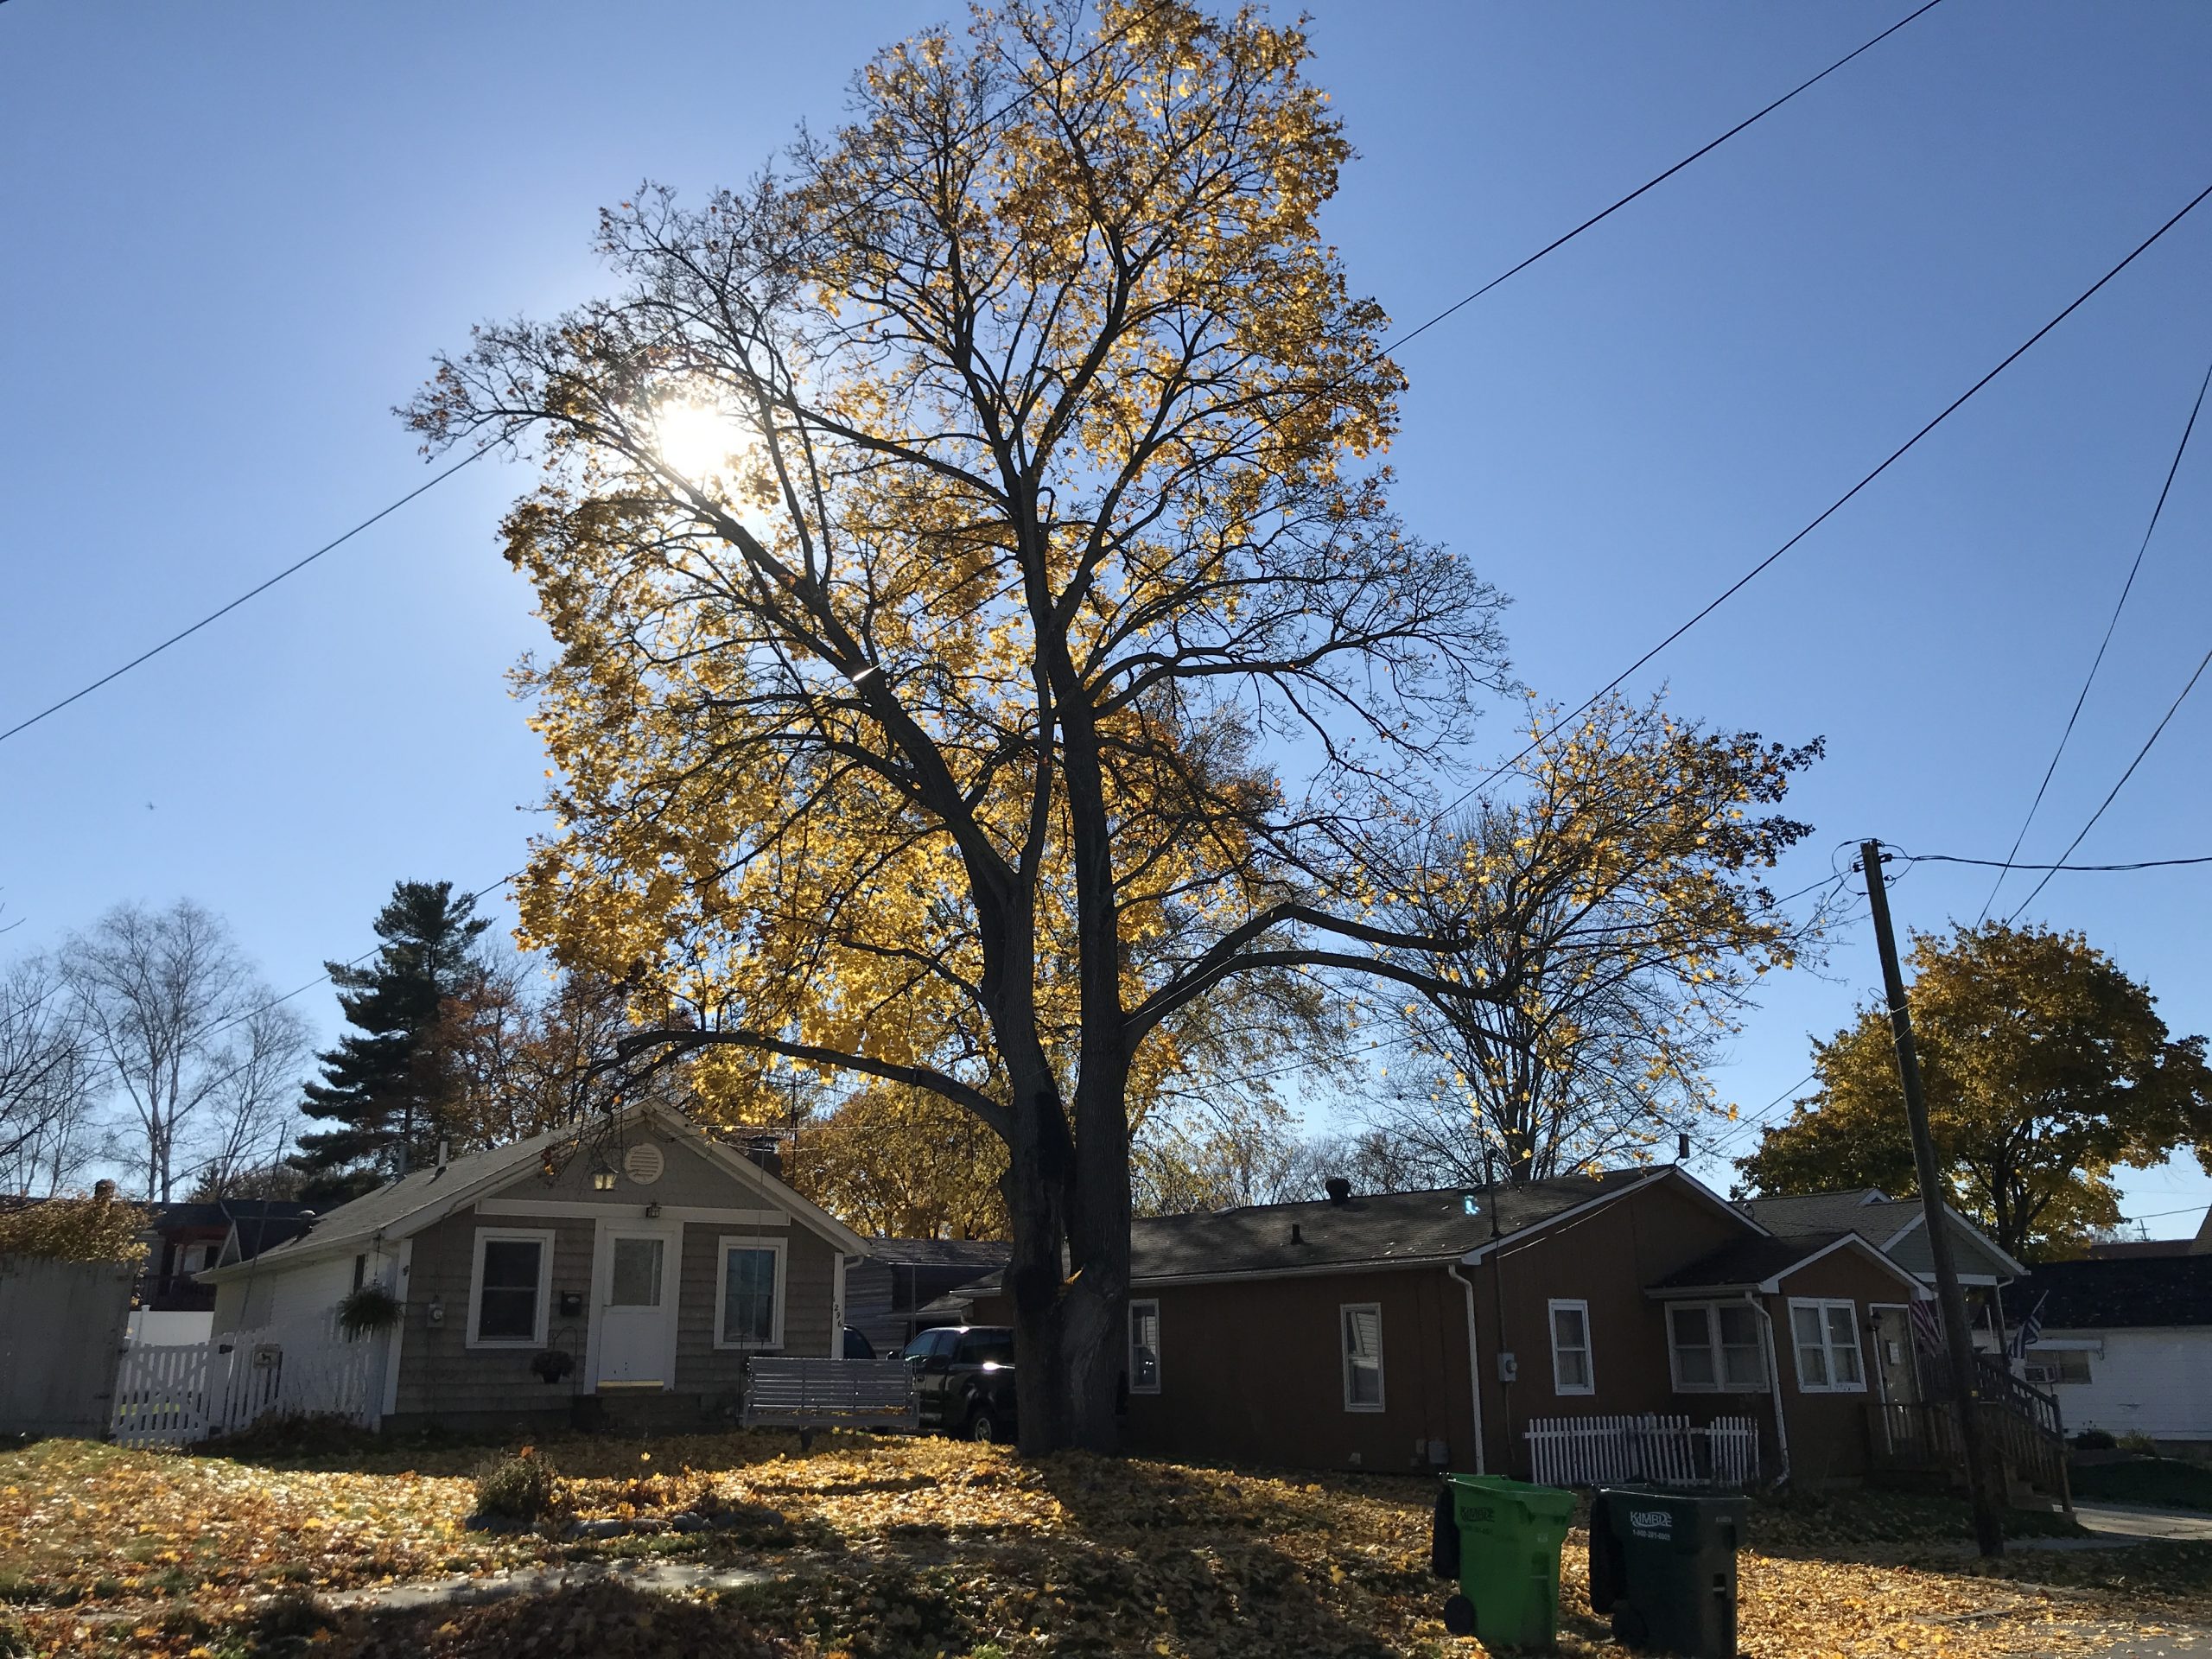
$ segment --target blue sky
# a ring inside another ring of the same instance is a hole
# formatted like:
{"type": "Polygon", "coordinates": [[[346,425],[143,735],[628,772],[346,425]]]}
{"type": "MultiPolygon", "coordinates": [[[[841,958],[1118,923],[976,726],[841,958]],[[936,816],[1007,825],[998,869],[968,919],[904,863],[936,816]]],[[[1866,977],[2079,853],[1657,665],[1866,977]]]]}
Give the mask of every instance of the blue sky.
{"type": "MultiPolygon", "coordinates": [[[[423,467],[390,410],[479,317],[549,311],[600,286],[587,245],[594,210],[651,175],[694,194],[747,174],[801,118],[826,123],[867,49],[947,14],[946,4],[544,4],[107,8],[21,0],[0,7],[0,728],[109,668],[416,485],[423,467]]],[[[1412,346],[1398,499],[1414,526],[1459,549],[1509,593],[1516,667],[1542,694],[1575,702],[1811,517],[2212,179],[2212,7],[2167,0],[2118,7],[1949,0],[1820,87],[1412,346]]],[[[518,862],[542,766],[502,675],[539,634],[493,533],[523,474],[481,464],[148,667],[0,747],[0,886],[15,948],[52,942],[118,899],[192,896],[225,914],[280,988],[367,946],[369,916],[401,875],[487,885],[518,862]]],[[[1814,880],[1838,842],[1872,833],[1909,849],[1999,856],[2010,843],[2138,542],[2212,346],[2212,207],[2207,207],[1761,581],[1652,665],[1684,712],[1794,741],[1825,734],[1830,754],[1792,801],[1819,831],[1780,880],[1814,880]]],[[[1356,283],[1408,325],[1427,316],[1910,10],[1900,5],[1314,3],[1319,68],[1361,152],[1328,220],[1356,283]]],[[[2212,431],[2201,431],[2026,855],[2050,857],[2072,836],[2212,640],[2212,431]]],[[[2212,1030],[2204,871],[2057,878],[2031,913],[2086,933],[2153,987],[2177,1030],[2212,1030]]],[[[2202,688],[2079,855],[2097,860],[2210,853],[2212,691],[2202,688]]],[[[1806,1071],[1806,1035],[1840,1025],[1876,976],[1863,928],[1840,939],[1827,971],[1778,983],[1717,1077],[1728,1097],[1758,1108],[1806,1071]]],[[[2193,1230],[2212,1187],[2190,1163],[2128,1179],[2129,1208],[2160,1235],[2193,1230]]],[[[1924,864],[1897,892],[1900,922],[1926,927],[1980,907],[1986,877],[1924,864]]],[[[335,1009],[321,991],[301,1001],[327,1033],[335,1009]]]]}

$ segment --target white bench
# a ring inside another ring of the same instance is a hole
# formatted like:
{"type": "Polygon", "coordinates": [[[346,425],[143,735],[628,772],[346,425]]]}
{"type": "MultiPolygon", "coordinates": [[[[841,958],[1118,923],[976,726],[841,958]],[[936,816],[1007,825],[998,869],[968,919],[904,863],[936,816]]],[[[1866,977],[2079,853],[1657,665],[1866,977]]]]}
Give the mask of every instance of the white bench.
{"type": "Polygon", "coordinates": [[[743,1420],[746,1427],[774,1426],[799,1428],[804,1440],[821,1427],[918,1427],[918,1413],[912,1373],[904,1359],[855,1360],[753,1356],[747,1367],[743,1420]]]}

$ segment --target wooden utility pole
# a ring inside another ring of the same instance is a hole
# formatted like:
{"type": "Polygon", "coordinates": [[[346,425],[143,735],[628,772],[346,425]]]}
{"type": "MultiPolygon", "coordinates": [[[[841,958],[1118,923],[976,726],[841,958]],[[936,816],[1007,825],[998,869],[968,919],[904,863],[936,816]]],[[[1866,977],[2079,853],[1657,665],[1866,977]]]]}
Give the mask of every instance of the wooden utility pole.
{"type": "Polygon", "coordinates": [[[2003,1554],[2001,1509],[1994,1472],[1988,1464],[1980,1415],[1979,1370],[1956,1268],[1942,1197],[1943,1187],[1935,1152],[1882,870],[1879,841],[1861,842],[1861,861],[1878,949],[1897,1059],[1908,1117],[1952,1379],[1953,1408],[1967,1477],[1977,1546],[1986,1558],[2003,1554]]]}

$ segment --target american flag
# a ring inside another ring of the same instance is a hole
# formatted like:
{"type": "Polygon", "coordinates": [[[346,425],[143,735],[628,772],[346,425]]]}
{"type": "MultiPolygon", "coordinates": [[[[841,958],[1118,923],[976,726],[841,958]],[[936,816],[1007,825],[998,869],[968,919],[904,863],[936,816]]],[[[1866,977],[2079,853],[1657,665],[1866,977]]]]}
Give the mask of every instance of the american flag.
{"type": "Polygon", "coordinates": [[[1926,1299],[1912,1300],[1908,1306],[1909,1316],[1916,1344],[1921,1350],[1932,1355],[1941,1355],[1943,1351],[1942,1333],[1934,1302],[1926,1299]]]}
{"type": "Polygon", "coordinates": [[[2011,1346],[2011,1356],[2017,1359],[2024,1357],[2026,1349],[2039,1339],[2043,1325],[2042,1313],[2050,1294],[2046,1291],[2037,1300],[2024,1319],[2014,1332],[2011,1346]]]}

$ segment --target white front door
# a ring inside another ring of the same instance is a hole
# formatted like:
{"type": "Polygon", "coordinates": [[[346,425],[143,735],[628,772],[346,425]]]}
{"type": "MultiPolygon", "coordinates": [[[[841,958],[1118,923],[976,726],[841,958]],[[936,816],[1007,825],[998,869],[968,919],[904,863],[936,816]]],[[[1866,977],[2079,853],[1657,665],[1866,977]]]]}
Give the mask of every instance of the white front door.
{"type": "Polygon", "coordinates": [[[681,1231],[635,1224],[603,1224],[600,1230],[594,1269],[594,1387],[618,1389],[672,1389],[681,1231]]]}

